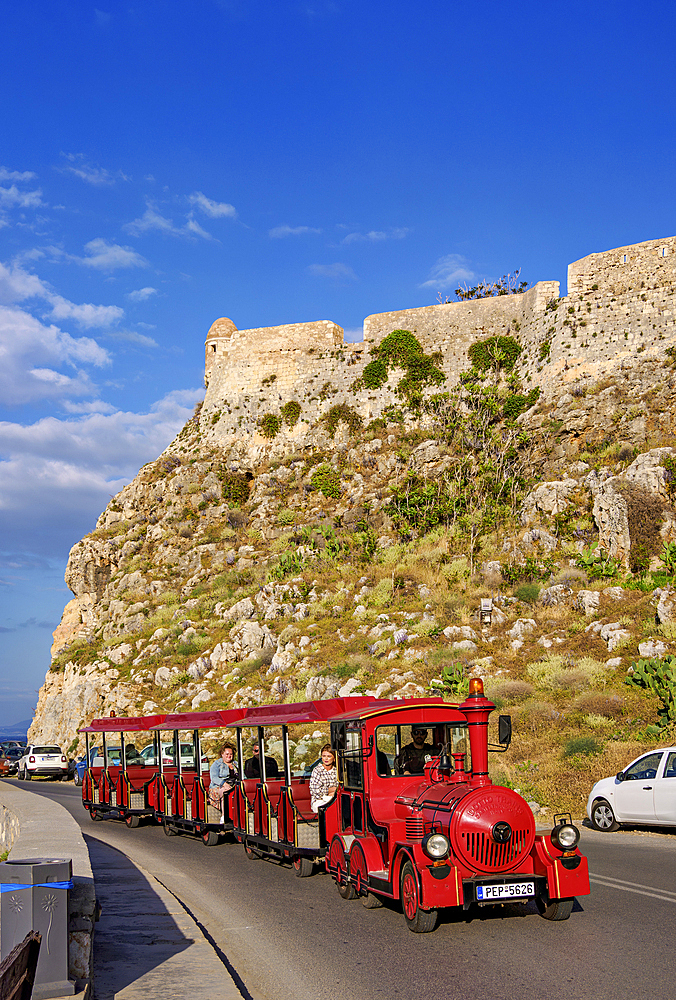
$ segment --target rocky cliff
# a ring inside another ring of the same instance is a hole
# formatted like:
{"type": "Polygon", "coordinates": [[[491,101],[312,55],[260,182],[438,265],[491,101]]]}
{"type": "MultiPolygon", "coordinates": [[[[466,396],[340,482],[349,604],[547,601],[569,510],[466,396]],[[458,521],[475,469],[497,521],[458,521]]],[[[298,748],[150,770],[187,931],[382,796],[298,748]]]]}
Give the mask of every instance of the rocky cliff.
{"type": "Polygon", "coordinates": [[[250,704],[365,692],[404,699],[436,687],[459,691],[469,674],[482,674],[490,692],[516,716],[515,764],[501,775],[546,806],[565,769],[571,796],[580,795],[594,761],[603,770],[653,738],[647,726],[656,721],[657,701],[623,683],[637,656],[665,656],[673,646],[671,580],[665,560],[676,532],[671,493],[676,480],[675,241],[671,238],[588,258],[572,267],[572,295],[562,299],[551,281],[521,294],[368,318],[364,344],[342,346],[342,330],[327,322],[240,333],[229,320],[215,323],[207,339],[207,398],[173,443],[110,502],[91,534],[73,546],[65,578],[74,596],[63,612],[30,737],[74,747],[77,727],[94,716],[250,704]],[[493,597],[491,622],[479,620],[480,598],[493,597]],[[589,752],[567,752],[573,740],[586,739],[589,752]]]}

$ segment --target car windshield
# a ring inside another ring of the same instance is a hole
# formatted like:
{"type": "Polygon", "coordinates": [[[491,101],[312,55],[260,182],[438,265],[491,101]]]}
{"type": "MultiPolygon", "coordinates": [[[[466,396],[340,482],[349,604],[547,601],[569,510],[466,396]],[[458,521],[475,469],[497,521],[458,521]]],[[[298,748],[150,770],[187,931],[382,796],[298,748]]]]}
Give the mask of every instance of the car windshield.
{"type": "Polygon", "coordinates": [[[37,754],[56,754],[61,755],[62,752],[60,748],[56,746],[35,746],[32,751],[37,754]]]}

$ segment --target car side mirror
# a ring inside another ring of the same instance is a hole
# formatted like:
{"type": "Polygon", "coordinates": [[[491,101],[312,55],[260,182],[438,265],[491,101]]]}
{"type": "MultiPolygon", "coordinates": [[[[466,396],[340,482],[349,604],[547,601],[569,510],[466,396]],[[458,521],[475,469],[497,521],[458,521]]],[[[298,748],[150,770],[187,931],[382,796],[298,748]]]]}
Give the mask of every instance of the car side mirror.
{"type": "Polygon", "coordinates": [[[625,780],[625,776],[623,771],[621,771],[617,773],[616,778],[618,782],[622,782],[625,780]]]}
{"type": "Polygon", "coordinates": [[[512,725],[511,716],[507,715],[499,715],[499,728],[498,733],[499,745],[507,747],[510,745],[512,736],[512,725]]]}

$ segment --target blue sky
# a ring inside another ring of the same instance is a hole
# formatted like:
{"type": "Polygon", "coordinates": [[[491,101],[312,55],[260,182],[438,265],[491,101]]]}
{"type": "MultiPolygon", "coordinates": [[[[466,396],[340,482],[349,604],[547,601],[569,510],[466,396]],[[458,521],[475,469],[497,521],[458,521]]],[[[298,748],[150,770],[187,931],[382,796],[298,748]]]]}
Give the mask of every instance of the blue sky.
{"type": "Polygon", "coordinates": [[[165,447],[201,397],[204,335],[215,318],[228,315],[240,329],[325,318],[343,325],[354,340],[369,313],[433,303],[464,281],[497,277],[520,266],[522,279],[565,279],[567,263],[591,252],[675,233],[674,45],[676,8],[665,3],[561,3],[357,2],[353,0],[204,0],[106,4],[35,2],[4,4],[0,22],[3,121],[0,169],[0,726],[29,716],[48,663],[51,634],[70,595],[62,580],[68,550],[93,524],[110,496],[165,447]]]}

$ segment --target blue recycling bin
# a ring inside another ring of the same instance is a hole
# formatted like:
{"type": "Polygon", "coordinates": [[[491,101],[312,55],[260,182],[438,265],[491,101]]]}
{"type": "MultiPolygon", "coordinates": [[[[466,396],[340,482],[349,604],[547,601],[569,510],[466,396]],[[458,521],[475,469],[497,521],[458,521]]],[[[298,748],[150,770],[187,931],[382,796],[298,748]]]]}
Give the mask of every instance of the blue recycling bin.
{"type": "Polygon", "coordinates": [[[72,861],[68,859],[35,858],[13,860],[0,863],[0,960],[4,959],[19,942],[32,930],[40,932],[42,939],[32,998],[36,1000],[73,995],[76,984],[68,979],[69,960],[68,951],[69,892],[72,887],[72,861]]]}

